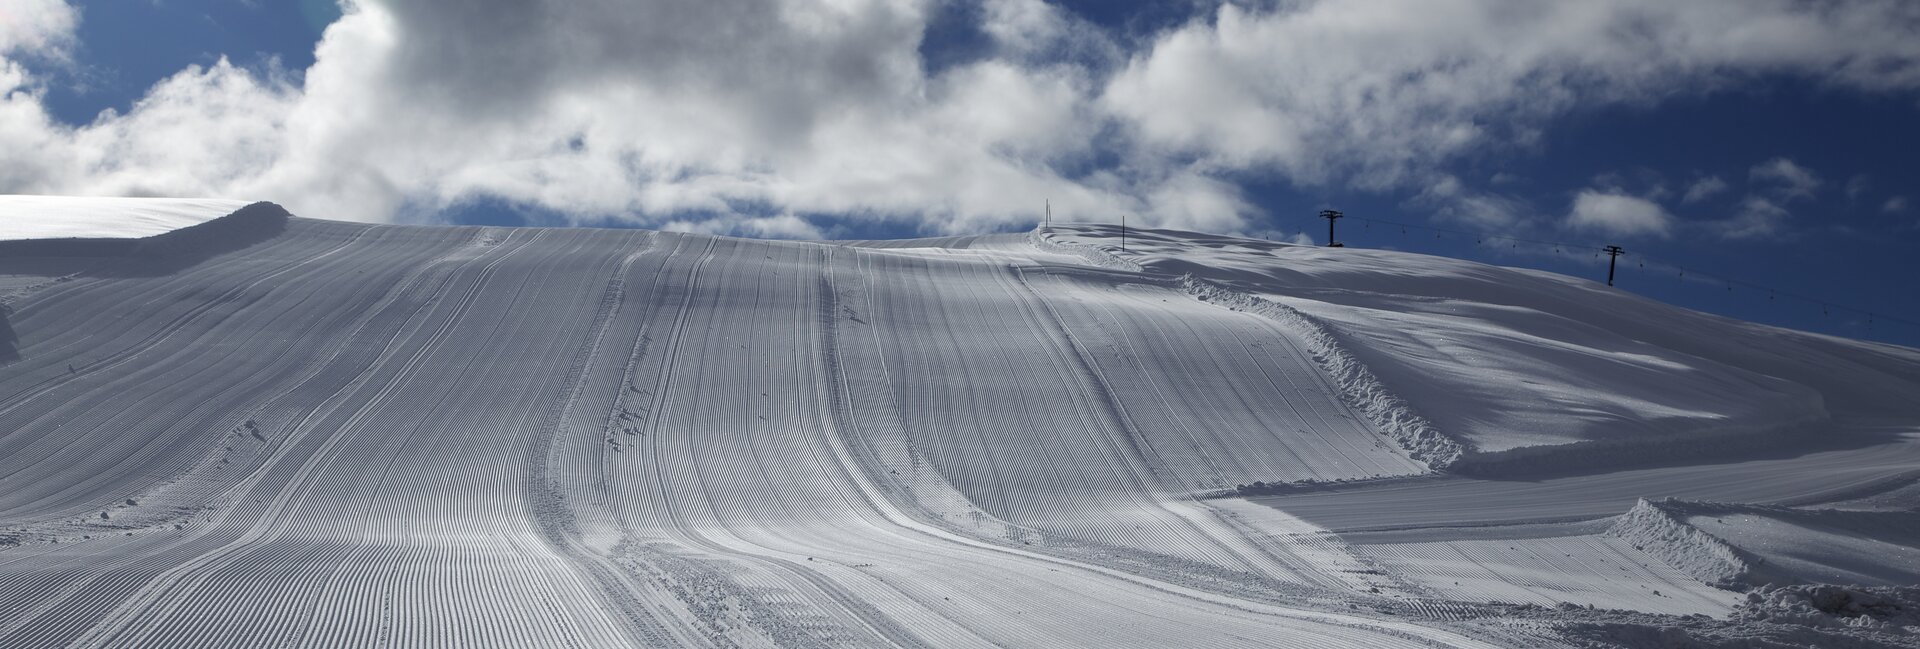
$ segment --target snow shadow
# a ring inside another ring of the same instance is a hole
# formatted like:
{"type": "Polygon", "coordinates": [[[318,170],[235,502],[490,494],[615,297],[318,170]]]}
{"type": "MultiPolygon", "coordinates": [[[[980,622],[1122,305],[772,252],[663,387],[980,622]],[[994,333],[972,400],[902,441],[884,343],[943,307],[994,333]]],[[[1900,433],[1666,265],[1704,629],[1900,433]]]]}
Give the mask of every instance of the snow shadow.
{"type": "Polygon", "coordinates": [[[137,240],[138,245],[119,263],[105,265],[89,274],[118,277],[148,277],[168,275],[197,265],[215,257],[247,248],[274,238],[285,232],[290,214],[279,205],[269,202],[257,202],[242,208],[227,216],[164,234],[137,240]]]}
{"type": "Polygon", "coordinates": [[[1519,482],[1536,482],[1559,478],[1608,474],[1622,471],[1739,464],[1752,462],[1789,460],[1815,454],[1856,450],[1898,443],[1910,432],[1910,424],[1889,422],[1824,420],[1765,429],[1728,431],[1724,434],[1666,440],[1628,439],[1619,444],[1569,445],[1535,457],[1519,457],[1488,462],[1465,462],[1449,469],[1449,473],[1477,479],[1519,482]]]}

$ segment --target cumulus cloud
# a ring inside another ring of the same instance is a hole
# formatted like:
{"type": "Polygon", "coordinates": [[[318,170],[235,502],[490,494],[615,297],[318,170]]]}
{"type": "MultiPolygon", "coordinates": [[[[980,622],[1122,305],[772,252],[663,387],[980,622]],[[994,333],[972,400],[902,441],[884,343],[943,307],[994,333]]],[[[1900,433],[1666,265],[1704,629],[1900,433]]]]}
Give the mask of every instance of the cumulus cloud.
{"type": "Polygon", "coordinates": [[[61,0],[10,0],[0,7],[0,56],[18,53],[30,53],[45,56],[61,56],[70,44],[78,19],[78,10],[61,0]]]}
{"type": "Polygon", "coordinates": [[[1752,181],[1763,186],[1769,191],[1786,200],[1801,199],[1811,199],[1823,182],[1820,177],[1811,170],[1781,156],[1755,166],[1750,171],[1750,177],[1752,181]]]}
{"type": "MultiPolygon", "coordinates": [[[[1836,86],[1871,91],[1920,88],[1920,3],[1891,0],[1809,3],[1798,0],[1610,0],[1572,4],[1509,0],[1338,0],[1218,5],[1202,3],[1195,19],[1138,38],[1113,36],[1042,0],[983,0],[974,25],[991,43],[985,56],[929,71],[919,52],[937,0],[656,0],[614,3],[555,0],[347,0],[344,16],[325,31],[309,70],[245,69],[223,62],[181,70],[129,109],[70,126],[49,117],[33,69],[70,43],[77,12],[56,0],[13,0],[0,26],[0,192],[220,196],[277,200],[305,215],[374,221],[427,219],[443,208],[483,199],[530,206],[585,222],[623,219],[645,226],[815,237],[828,220],[886,220],[934,231],[976,231],[1031,223],[1049,198],[1058,217],[1108,220],[1124,212],[1149,225],[1245,231],[1260,214],[1232,179],[1271,174],[1297,185],[1334,184],[1414,193],[1441,218],[1501,228],[1528,219],[1524,200],[1467,186],[1444,171],[1447,162],[1488,148],[1535,147],[1553,118],[1591,105],[1652,102],[1769,73],[1802,74],[1836,86]]],[[[1753,179],[1790,189],[1800,186],[1771,166],[1753,179]]]]}
{"type": "Polygon", "coordinates": [[[1436,163],[1485,146],[1532,146],[1548,119],[1575,109],[1608,103],[1647,103],[1684,90],[1737,81],[1741,71],[1809,74],[1839,86],[1881,89],[1920,86],[1920,39],[1910,38],[1920,21],[1920,4],[1892,0],[1813,4],[1794,0],[1618,0],[1547,3],[1518,0],[1356,0],[1278,3],[1269,10],[1224,3],[1209,19],[1195,21],[1161,37],[1150,51],[1138,53],[1106,89],[1101,101],[1152,147],[1197,156],[1224,167],[1267,166],[1309,182],[1342,180],[1367,187],[1420,183],[1436,163]]]}
{"type": "Polygon", "coordinates": [[[1675,219],[1657,203],[1640,197],[1589,189],[1582,191],[1576,196],[1566,222],[1572,228],[1626,236],[1640,235],[1668,236],[1675,219]]]}
{"type": "MultiPolygon", "coordinates": [[[[11,95],[3,135],[13,156],[1,191],[118,194],[187,194],[271,198],[313,217],[408,221],[481,197],[535,206],[581,220],[624,218],[650,226],[809,236],[807,214],[908,221],[932,230],[977,231],[1032,220],[1046,198],[1067,218],[1105,218],[1125,211],[1164,225],[1238,229],[1252,210],[1234,191],[1173,164],[1084,172],[1101,119],[1089,111],[1095,80],[1080,66],[993,58],[928,76],[917,51],[929,8],[925,2],[862,0],[840,3],[721,1],[629,3],[388,1],[355,2],[324,34],[303,84],[222,63],[189,69],[163,82],[129,111],[70,128],[53,122],[33,93],[11,95]]],[[[991,15],[1009,50],[1028,50],[1075,27],[1038,0],[998,0],[991,15]]],[[[26,87],[17,64],[1,79],[9,90],[26,87]]]]}

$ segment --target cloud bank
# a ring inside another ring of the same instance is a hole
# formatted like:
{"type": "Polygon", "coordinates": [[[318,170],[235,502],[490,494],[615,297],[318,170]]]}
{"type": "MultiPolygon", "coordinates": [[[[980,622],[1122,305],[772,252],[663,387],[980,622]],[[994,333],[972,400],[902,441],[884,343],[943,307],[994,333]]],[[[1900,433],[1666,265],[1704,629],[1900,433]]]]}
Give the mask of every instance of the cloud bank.
{"type": "MultiPolygon", "coordinates": [[[[818,237],[822,222],[891,222],[927,232],[966,232],[1019,226],[1038,219],[1043,199],[1065,218],[1106,221],[1124,212],[1148,224],[1220,231],[1248,230],[1262,214],[1239,189],[1242,178],[1275,177],[1297,185],[1416,191],[1458,220],[1498,226],[1521,217],[1513,202],[1460,185],[1444,165],[1476,152],[1535,149],[1555,118],[1595,105],[1655,103],[1679,94],[1709,92],[1764,74],[1799,74],[1851,92],[1908,91],[1920,85],[1920,2],[1803,0],[1611,0],[1564,4],[1511,0],[1358,0],[1199,5],[1192,19],[1152,35],[1117,35],[1040,0],[983,0],[968,26],[986,42],[983,55],[930,71],[920,52],[940,6],[933,0],[658,0],[624,3],[509,0],[353,0],[317,44],[314,66],[300,74],[220,63],[181,70],[129,108],[76,126],[57,122],[41,101],[82,14],[57,0],[17,0],[0,19],[0,193],[210,196],[277,200],[302,215],[367,221],[428,220],[445,207],[483,199],[532,206],[584,223],[614,219],[652,227],[775,236],[818,237]]],[[[1663,233],[1666,222],[1625,196],[1582,195],[1571,216],[1579,223],[1663,233]]],[[[1752,170],[1789,200],[1813,178],[1776,165],[1752,170]]],[[[1742,235],[1763,231],[1782,217],[1753,202],[1742,235]]]]}

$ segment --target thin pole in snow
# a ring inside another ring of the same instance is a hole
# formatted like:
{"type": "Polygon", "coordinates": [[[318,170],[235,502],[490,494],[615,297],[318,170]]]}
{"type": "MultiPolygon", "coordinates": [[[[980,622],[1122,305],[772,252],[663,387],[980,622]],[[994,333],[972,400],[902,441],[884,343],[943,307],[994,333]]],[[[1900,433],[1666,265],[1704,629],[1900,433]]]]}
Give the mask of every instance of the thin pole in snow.
{"type": "Polygon", "coordinates": [[[1120,248],[1122,252],[1126,252],[1126,217],[1123,213],[1121,217],[1120,238],[1120,248]]]}
{"type": "Polygon", "coordinates": [[[1624,254],[1624,250],[1616,245],[1609,245],[1603,250],[1609,254],[1609,267],[1607,281],[1607,286],[1613,286],[1614,280],[1616,259],[1620,255],[1624,254]]]}
{"type": "Polygon", "coordinates": [[[1050,228],[1050,220],[1051,214],[1050,203],[1050,199],[1047,199],[1045,203],[1045,213],[1043,225],[1043,228],[1050,228]]]}

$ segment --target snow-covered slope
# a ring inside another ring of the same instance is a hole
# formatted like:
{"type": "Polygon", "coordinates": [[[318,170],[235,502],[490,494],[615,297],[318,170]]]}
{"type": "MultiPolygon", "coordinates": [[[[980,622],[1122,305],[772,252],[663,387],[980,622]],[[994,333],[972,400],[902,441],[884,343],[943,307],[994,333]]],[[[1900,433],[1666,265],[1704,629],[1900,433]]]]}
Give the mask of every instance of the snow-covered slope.
{"type": "Polygon", "coordinates": [[[68,238],[91,239],[133,239],[153,236],[206,222],[231,213],[248,204],[244,201],[221,199],[126,198],[18,195],[0,195],[0,241],[68,238]]]}
{"type": "MultiPolygon", "coordinates": [[[[1171,232],[1133,231],[1124,258],[1154,275],[1186,275],[1282,305],[1330,330],[1339,343],[1419,416],[1466,448],[1456,469],[1548,471],[1712,450],[1732,438],[1745,445],[1806,436],[1811,426],[1834,416],[1920,418],[1920,351],[1846,340],[1733,321],[1657,303],[1597,283],[1553,274],[1401,252],[1300,246],[1171,232]]],[[[1084,241],[1112,252],[1114,232],[1100,228],[1053,235],[1061,242],[1084,241]]]]}
{"type": "MultiPolygon", "coordinates": [[[[1531,534],[1529,543],[1413,536],[1359,551],[1311,519],[1228,494],[1251,482],[1366,487],[1454,479],[1432,471],[1532,453],[1539,467],[1580,464],[1565,448],[1664,449],[1715,436],[1772,435],[1774,448],[1797,448],[1778,422],[1908,415],[1914,353],[1741,325],[1606,293],[1574,280],[1383,253],[1310,249],[1163,231],[1123,253],[1102,227],[904,242],[773,242],[637,231],[369,226],[292,218],[259,204],[124,250],[15,242],[0,268],[0,646],[444,645],[449,646],[1534,646],[1555,641],[1551,626],[1507,624],[1516,614],[1485,599],[1597,604],[1665,613],[1714,613],[1732,599],[1646,551],[1588,529],[1531,534]],[[1573,325],[1588,298],[1652,325],[1573,325]],[[1410,263],[1447,277],[1396,283],[1389,275],[1410,263]],[[1693,327],[1655,340],[1626,329],[1678,323],[1693,327]],[[1446,551],[1460,557],[1446,573],[1421,567],[1446,551]]],[[[1584,504],[1596,519],[1628,511],[1632,499],[1584,504]]]]}

